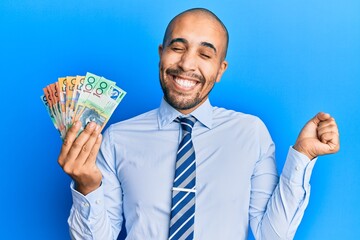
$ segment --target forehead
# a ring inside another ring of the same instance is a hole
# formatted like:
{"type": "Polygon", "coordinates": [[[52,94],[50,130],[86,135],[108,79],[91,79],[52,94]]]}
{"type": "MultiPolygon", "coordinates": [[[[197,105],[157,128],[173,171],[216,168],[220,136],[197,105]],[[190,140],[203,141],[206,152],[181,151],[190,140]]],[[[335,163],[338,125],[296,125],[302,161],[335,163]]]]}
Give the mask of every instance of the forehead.
{"type": "Polygon", "coordinates": [[[202,42],[208,42],[212,44],[217,48],[223,48],[226,42],[226,34],[220,23],[213,18],[205,14],[199,13],[187,13],[176,18],[172,24],[170,33],[167,41],[171,41],[171,39],[178,38],[184,38],[190,43],[198,44],[202,42]]]}

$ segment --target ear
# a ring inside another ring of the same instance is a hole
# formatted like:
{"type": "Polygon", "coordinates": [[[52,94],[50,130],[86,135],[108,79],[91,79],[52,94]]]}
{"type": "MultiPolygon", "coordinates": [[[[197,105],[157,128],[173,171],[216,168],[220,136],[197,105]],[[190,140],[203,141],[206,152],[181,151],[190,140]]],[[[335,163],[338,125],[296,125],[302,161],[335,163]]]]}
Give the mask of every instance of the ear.
{"type": "Polygon", "coordinates": [[[160,59],[163,51],[163,47],[161,43],[158,48],[158,52],[160,59]]]}
{"type": "Polygon", "coordinates": [[[223,74],[226,70],[228,66],[228,62],[225,60],[223,60],[220,65],[220,70],[219,68],[218,75],[216,81],[216,82],[220,82],[221,78],[223,74]]]}

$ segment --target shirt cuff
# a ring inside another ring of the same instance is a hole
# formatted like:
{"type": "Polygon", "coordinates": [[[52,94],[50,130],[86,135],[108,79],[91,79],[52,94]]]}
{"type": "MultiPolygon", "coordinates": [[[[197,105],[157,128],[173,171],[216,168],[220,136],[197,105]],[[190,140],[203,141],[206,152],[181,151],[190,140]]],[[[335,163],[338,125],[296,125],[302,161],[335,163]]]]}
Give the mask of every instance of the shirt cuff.
{"type": "Polygon", "coordinates": [[[297,151],[291,146],[289,150],[285,164],[283,169],[282,176],[286,178],[288,180],[293,184],[305,186],[305,185],[309,184],[312,171],[317,160],[317,158],[310,160],[306,155],[301,153],[297,151]]]}
{"type": "Polygon", "coordinates": [[[74,181],[72,181],[70,186],[73,200],[73,208],[75,208],[81,215],[83,217],[88,220],[97,216],[102,212],[104,211],[104,200],[103,187],[102,185],[98,188],[85,196],[76,190],[75,189],[75,185],[74,181]]]}

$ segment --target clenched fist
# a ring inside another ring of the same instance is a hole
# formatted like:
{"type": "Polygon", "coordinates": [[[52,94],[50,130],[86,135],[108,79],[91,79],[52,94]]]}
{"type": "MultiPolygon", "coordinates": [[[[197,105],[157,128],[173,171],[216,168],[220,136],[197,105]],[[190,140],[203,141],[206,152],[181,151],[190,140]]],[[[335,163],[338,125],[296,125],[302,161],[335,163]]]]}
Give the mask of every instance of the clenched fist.
{"type": "Polygon", "coordinates": [[[339,134],[338,127],[333,117],[326,113],[320,112],[313,118],[307,123],[301,131],[295,144],[293,147],[296,150],[306,155],[309,159],[313,159],[318,156],[328,154],[335,153],[340,150],[339,134]]]}

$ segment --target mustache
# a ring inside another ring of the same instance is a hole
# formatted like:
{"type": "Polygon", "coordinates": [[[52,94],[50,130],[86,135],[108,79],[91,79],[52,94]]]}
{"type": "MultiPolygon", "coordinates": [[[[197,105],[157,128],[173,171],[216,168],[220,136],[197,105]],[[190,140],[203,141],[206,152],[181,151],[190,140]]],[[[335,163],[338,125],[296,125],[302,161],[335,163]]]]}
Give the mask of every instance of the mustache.
{"type": "Polygon", "coordinates": [[[167,73],[165,74],[171,75],[180,76],[178,75],[182,76],[194,78],[198,79],[202,84],[205,80],[204,77],[198,74],[194,73],[188,73],[179,68],[173,69],[168,68],[165,72],[167,73]]]}

